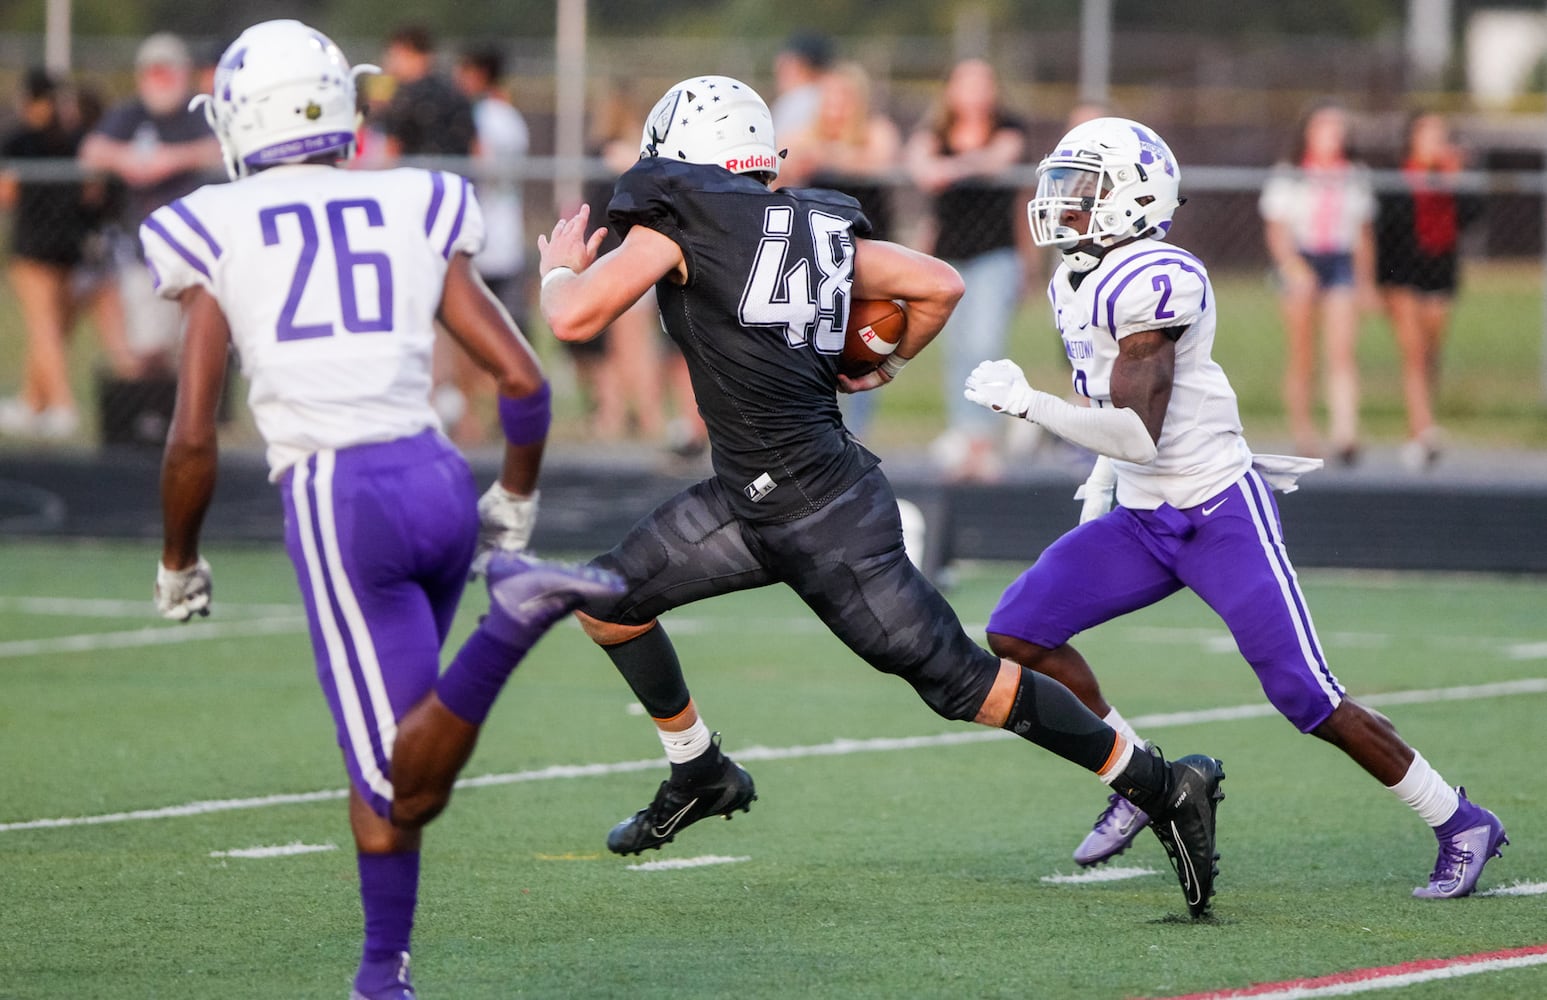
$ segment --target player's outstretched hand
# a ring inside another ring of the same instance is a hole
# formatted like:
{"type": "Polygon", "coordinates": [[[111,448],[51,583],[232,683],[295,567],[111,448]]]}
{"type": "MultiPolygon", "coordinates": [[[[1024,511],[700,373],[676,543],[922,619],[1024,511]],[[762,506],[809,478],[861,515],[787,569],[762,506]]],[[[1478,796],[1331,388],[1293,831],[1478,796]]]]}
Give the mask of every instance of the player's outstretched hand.
{"type": "Polygon", "coordinates": [[[174,621],[186,622],[196,615],[203,617],[209,615],[212,595],[212,577],[210,564],[201,556],[193,566],[180,570],[170,570],[158,561],[154,595],[156,607],[163,618],[174,621]]]}
{"type": "Polygon", "coordinates": [[[1019,417],[1025,417],[1036,391],[1029,386],[1020,367],[1008,359],[980,362],[966,379],[964,396],[967,400],[995,411],[1019,417]]]}
{"type": "Polygon", "coordinates": [[[490,559],[497,551],[504,552],[524,551],[528,546],[537,515],[540,491],[524,497],[507,491],[499,482],[495,482],[481,497],[477,506],[480,527],[477,548],[471,568],[472,575],[476,577],[484,572],[490,559]]]}
{"type": "Polygon", "coordinates": [[[577,272],[583,271],[593,263],[607,234],[607,227],[600,227],[587,238],[586,232],[590,211],[589,205],[582,205],[575,215],[558,220],[549,236],[539,235],[537,241],[540,257],[539,271],[544,277],[554,268],[565,268],[577,272]]]}

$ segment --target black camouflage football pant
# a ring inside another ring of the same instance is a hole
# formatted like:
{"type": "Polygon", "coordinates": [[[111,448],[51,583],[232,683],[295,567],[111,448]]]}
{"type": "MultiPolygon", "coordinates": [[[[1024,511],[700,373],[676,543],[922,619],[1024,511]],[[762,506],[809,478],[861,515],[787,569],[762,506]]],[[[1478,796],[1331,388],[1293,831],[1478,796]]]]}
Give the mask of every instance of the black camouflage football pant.
{"type": "Polygon", "coordinates": [[[905,678],[936,713],[954,720],[972,720],[986,698],[999,670],[999,660],[967,637],[953,609],[906,556],[895,496],[885,476],[875,467],[817,513],[779,524],[752,524],[733,514],[722,486],[715,478],[700,482],[667,501],[641,520],[615,548],[592,561],[624,578],[628,587],[620,597],[584,608],[593,617],[618,624],[642,625],[671,609],[713,596],[778,583],[791,587],[840,640],[875,669],[905,678]]]}

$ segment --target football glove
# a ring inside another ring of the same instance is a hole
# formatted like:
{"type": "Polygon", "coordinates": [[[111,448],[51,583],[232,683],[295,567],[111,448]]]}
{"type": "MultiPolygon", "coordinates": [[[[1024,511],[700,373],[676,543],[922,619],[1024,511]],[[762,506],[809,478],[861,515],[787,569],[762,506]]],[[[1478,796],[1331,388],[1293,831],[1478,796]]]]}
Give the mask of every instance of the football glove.
{"type": "Polygon", "coordinates": [[[209,615],[212,595],[212,578],[210,564],[201,556],[193,566],[182,570],[169,570],[158,561],[154,595],[156,607],[163,618],[174,621],[186,622],[196,615],[204,617],[209,615]]]}
{"type": "Polygon", "coordinates": [[[1008,359],[981,362],[966,379],[964,396],[967,400],[995,411],[1025,418],[1037,391],[1029,386],[1020,367],[1008,359]]]}
{"type": "Polygon", "coordinates": [[[1098,456],[1088,478],[1076,491],[1073,498],[1083,501],[1078,524],[1082,524],[1100,517],[1111,511],[1115,503],[1116,476],[1110,457],[1098,456]]]}
{"type": "Polygon", "coordinates": [[[477,509],[480,522],[478,544],[471,570],[474,577],[484,572],[491,557],[497,551],[524,551],[527,547],[536,521],[540,492],[536,491],[524,498],[507,490],[496,481],[478,501],[477,509]]]}

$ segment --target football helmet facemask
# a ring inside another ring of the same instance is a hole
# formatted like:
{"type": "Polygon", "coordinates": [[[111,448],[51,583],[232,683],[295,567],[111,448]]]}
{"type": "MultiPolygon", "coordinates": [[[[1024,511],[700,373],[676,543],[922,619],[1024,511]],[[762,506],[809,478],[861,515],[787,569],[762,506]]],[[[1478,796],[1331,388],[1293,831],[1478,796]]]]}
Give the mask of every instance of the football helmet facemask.
{"type": "Polygon", "coordinates": [[[642,132],[640,158],[661,156],[699,164],[717,165],[736,173],[749,174],[766,183],[776,178],[783,153],[776,148],[772,118],[766,103],[750,86],[726,76],[704,76],[685,80],[670,88],[651,110],[642,132]]]}
{"type": "Polygon", "coordinates": [[[1026,209],[1035,244],[1059,247],[1075,270],[1093,269],[1106,249],[1132,238],[1151,235],[1164,236],[1181,201],[1179,197],[1180,166],[1164,141],[1150,128],[1128,119],[1105,117],[1086,122],[1069,131],[1038,167],[1038,189],[1026,209]],[[1062,216],[1069,211],[1090,213],[1083,231],[1067,225],[1062,216]]]}
{"type": "Polygon", "coordinates": [[[338,46],[321,33],[297,20],[272,20],[249,27],[226,49],[217,66],[212,93],[195,96],[189,109],[201,107],[221,145],[228,174],[234,180],[273,164],[301,161],[332,152],[346,159],[353,155],[357,124],[355,78],[363,73],[380,73],[380,68],[370,65],[350,66],[338,46]]]}

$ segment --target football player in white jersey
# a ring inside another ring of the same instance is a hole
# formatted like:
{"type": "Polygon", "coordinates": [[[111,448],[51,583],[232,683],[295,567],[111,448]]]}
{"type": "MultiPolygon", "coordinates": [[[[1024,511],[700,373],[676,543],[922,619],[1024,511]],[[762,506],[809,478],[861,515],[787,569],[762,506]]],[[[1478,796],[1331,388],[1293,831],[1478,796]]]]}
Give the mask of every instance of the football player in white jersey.
{"type": "MultiPolygon", "coordinates": [[[[1291,490],[1298,475],[1320,466],[1320,461],[1253,454],[1245,441],[1231,384],[1210,355],[1215,335],[1215,298],[1206,269],[1196,257],[1164,240],[1180,200],[1178,162],[1156,132],[1136,122],[1109,116],[1076,126],[1039,165],[1039,187],[1027,210],[1034,240],[1063,252],[1048,293],[1084,408],[1032,388],[1011,360],[984,361],[966,381],[968,400],[1037,423],[1100,456],[1082,491],[1081,524],[1048,548],[1006,591],[989,621],[989,646],[1000,655],[1063,682],[1118,731],[1138,741],[1133,729],[1104,698],[1093,671],[1067,640],[1084,630],[1158,601],[1187,586],[1222,616],[1272,703],[1298,728],[1336,745],[1415,810],[1436,830],[1440,854],[1427,884],[1413,891],[1420,898],[1452,898],[1472,893],[1484,865],[1507,841],[1500,819],[1453,788],[1398,734],[1388,719],[1347,697],[1325,657],[1284,545],[1273,489],[1291,490]]],[[[1115,796],[1074,856],[1081,865],[1097,865],[1124,851],[1149,818],[1127,801],[1115,796]]]]}
{"type": "Polygon", "coordinates": [[[481,215],[466,178],[414,169],[373,172],[337,169],[354,151],[356,120],[354,76],[375,67],[350,67],[334,43],[300,22],[281,19],[250,27],[226,50],[204,104],[234,183],[207,186],[149,215],[140,236],[161,295],[180,303],[185,320],[178,398],[163,465],[164,545],[154,593],[162,615],[179,621],[210,612],[211,576],[197,543],[216,477],[215,413],[229,350],[234,348],[251,383],[249,399],[285,509],[286,542],[306,607],[320,683],[329,703],[351,781],[349,813],[357,847],[366,941],[351,995],[369,1000],[413,998],[407,961],[419,875],[420,828],[443,809],[492,703],[516,664],[554,621],[582,600],[614,592],[618,581],[599,571],[541,563],[523,555],[536,515],[537,477],[550,418],[549,387],[530,347],[478,278],[471,261],[483,239],[481,215]],[[437,320],[496,378],[507,445],[499,479],[480,500],[468,465],[443,436],[429,400],[431,349],[437,320]],[[488,578],[491,610],[442,674],[438,658],[476,554],[488,578]]]}

